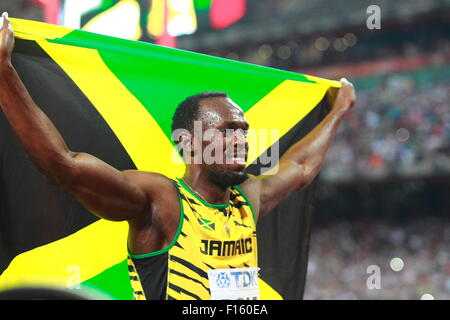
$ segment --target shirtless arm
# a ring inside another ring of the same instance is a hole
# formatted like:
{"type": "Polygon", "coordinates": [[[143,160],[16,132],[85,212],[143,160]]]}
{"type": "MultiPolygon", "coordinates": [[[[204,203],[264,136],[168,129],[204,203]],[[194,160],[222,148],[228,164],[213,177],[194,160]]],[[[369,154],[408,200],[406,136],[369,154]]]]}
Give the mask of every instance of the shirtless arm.
{"type": "Polygon", "coordinates": [[[149,210],[150,194],[142,189],[144,176],[137,171],[129,171],[121,172],[99,159],[91,155],[70,150],[61,135],[51,121],[34,102],[11,63],[11,56],[14,44],[14,36],[7,15],[3,14],[4,22],[0,32],[0,106],[6,117],[24,148],[34,163],[47,178],[76,197],[84,206],[97,215],[108,220],[128,220],[144,214],[149,210]]]}
{"type": "Polygon", "coordinates": [[[354,105],[355,99],[355,92],[352,84],[345,79],[341,79],[342,87],[337,91],[331,91],[332,95],[330,94],[332,107],[328,114],[312,131],[301,140],[289,148],[280,159],[277,173],[273,171],[257,177],[252,176],[245,182],[241,186],[257,209],[259,217],[263,216],[291,194],[296,191],[303,188],[312,182],[319,172],[325,158],[326,154],[339,126],[348,110],[354,105]]]}

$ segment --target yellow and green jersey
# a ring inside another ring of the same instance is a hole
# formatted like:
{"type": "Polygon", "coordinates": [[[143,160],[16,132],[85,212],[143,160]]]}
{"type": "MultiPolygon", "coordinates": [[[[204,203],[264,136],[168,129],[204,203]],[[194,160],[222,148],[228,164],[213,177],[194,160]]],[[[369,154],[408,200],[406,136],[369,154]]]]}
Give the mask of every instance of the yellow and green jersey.
{"type": "Polygon", "coordinates": [[[180,178],[175,183],[178,190],[180,205],[180,223],[175,237],[168,247],[159,251],[141,255],[130,254],[129,264],[130,276],[134,290],[135,299],[196,299],[200,300],[211,299],[211,270],[224,271],[217,273],[220,278],[214,278],[221,290],[235,281],[241,283],[249,282],[251,272],[246,270],[255,270],[258,265],[257,258],[256,219],[251,205],[243,192],[236,186],[231,188],[230,199],[226,204],[218,205],[208,203],[196,195],[180,178]]]}

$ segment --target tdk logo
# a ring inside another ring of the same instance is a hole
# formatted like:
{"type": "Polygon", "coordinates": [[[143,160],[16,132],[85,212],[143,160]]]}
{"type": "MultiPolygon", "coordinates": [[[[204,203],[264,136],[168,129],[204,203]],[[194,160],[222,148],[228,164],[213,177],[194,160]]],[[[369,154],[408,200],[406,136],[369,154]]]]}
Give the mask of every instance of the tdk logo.
{"type": "Polygon", "coordinates": [[[257,286],[257,280],[258,278],[257,271],[231,271],[230,273],[233,278],[234,275],[235,284],[236,288],[254,287],[257,286]]]}
{"type": "Polygon", "coordinates": [[[228,288],[230,285],[230,280],[226,272],[220,272],[217,277],[216,282],[219,288],[228,288]]]}

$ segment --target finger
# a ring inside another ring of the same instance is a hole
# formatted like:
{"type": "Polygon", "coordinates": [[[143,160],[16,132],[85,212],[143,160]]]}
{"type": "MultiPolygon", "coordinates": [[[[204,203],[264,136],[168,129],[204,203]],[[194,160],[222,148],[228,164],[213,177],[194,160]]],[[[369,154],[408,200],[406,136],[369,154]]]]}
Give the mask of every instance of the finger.
{"type": "Polygon", "coordinates": [[[3,14],[3,18],[5,19],[3,19],[6,24],[5,23],[5,27],[11,29],[12,31],[12,28],[11,23],[9,19],[9,15],[8,12],[4,12],[3,14]]]}
{"type": "Polygon", "coordinates": [[[2,15],[0,27],[0,29],[3,29],[4,25],[6,28],[10,27],[10,24],[8,18],[8,14],[7,12],[3,12],[2,15]]]}

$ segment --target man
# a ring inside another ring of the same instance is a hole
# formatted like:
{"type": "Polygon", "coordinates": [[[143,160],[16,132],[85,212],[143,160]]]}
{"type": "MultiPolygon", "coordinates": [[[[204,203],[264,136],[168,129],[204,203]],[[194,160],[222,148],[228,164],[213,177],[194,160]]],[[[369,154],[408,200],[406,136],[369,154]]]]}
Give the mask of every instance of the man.
{"type": "Polygon", "coordinates": [[[277,171],[258,176],[250,176],[245,173],[247,150],[246,132],[249,128],[243,112],[224,92],[205,92],[188,98],[180,104],[174,116],[172,128],[187,165],[184,177],[175,181],[161,174],[133,170],[119,171],[97,158],[85,153],[71,151],[51,121],[35,104],[12,65],[11,56],[14,44],[14,37],[7,15],[3,14],[4,23],[0,32],[0,105],[15,133],[34,163],[49,180],[71,194],[90,211],[102,218],[115,221],[129,221],[128,245],[130,256],[129,262],[136,298],[163,299],[249,299],[258,298],[257,272],[256,221],[295,191],[307,186],[318,173],[337,129],[347,111],[353,106],[355,99],[354,87],[345,79],[341,79],[342,87],[338,92],[331,92],[332,108],[328,115],[303,139],[292,146],[279,160],[277,171]],[[206,149],[211,150],[209,159],[204,158],[206,149]]]}

